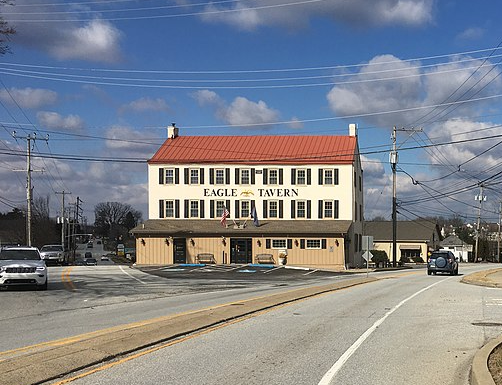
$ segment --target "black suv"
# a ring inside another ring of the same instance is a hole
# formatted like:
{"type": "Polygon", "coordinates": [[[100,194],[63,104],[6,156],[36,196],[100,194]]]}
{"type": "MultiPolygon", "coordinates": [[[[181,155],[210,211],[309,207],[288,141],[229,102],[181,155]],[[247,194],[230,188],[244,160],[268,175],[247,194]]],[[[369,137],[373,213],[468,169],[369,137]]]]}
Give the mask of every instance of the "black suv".
{"type": "Polygon", "coordinates": [[[451,251],[445,250],[440,250],[438,251],[434,251],[428,258],[428,264],[427,271],[428,275],[435,274],[438,272],[443,272],[448,273],[451,275],[458,275],[458,260],[451,251]]]}

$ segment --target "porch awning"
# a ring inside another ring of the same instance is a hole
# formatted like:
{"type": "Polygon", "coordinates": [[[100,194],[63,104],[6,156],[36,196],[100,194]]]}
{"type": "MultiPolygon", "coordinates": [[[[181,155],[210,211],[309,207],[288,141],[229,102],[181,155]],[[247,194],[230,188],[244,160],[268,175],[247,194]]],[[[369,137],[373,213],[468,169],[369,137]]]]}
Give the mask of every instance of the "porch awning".
{"type": "Polygon", "coordinates": [[[421,249],[421,245],[400,245],[400,249],[411,250],[419,250],[421,249]]]}

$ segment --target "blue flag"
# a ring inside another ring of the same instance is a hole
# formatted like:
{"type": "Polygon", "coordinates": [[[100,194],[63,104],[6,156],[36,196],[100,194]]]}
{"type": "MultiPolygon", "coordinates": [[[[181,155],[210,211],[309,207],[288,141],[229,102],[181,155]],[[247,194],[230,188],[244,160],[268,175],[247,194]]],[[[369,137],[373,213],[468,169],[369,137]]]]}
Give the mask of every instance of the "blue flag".
{"type": "Polygon", "coordinates": [[[259,222],[257,213],[256,208],[257,207],[253,207],[251,212],[251,216],[253,220],[254,225],[257,227],[259,227],[259,222]]]}

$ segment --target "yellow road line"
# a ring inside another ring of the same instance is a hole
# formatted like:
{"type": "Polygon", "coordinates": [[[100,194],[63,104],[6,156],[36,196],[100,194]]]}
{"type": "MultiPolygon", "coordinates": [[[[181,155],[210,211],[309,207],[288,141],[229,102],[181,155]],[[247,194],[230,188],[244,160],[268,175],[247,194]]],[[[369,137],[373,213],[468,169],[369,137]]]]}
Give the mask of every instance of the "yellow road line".
{"type": "Polygon", "coordinates": [[[71,291],[74,291],[76,288],[74,284],[71,280],[70,275],[71,271],[73,268],[73,266],[67,268],[65,268],[62,273],[61,275],[61,279],[65,287],[66,288],[71,291]]]}

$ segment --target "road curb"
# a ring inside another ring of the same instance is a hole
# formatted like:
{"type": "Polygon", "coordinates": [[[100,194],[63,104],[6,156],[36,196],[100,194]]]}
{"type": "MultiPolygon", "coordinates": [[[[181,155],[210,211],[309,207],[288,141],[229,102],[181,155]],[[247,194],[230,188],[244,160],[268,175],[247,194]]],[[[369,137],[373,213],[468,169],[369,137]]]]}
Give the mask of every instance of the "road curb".
{"type": "Polygon", "coordinates": [[[378,278],[356,278],[340,281],[327,285],[295,289],[262,297],[237,301],[191,312],[173,315],[122,326],[74,337],[51,344],[41,344],[30,349],[19,349],[20,352],[12,351],[11,356],[0,360],[0,369],[3,385],[30,385],[43,383],[110,360],[125,354],[130,353],[229,321],[278,306],[326,293],[367,283],[378,281],[378,278]]]}
{"type": "Polygon", "coordinates": [[[495,348],[502,344],[502,336],[499,337],[490,341],[485,345],[475,354],[471,370],[471,385],[496,385],[490,372],[488,367],[488,363],[489,357],[495,348]]]}

